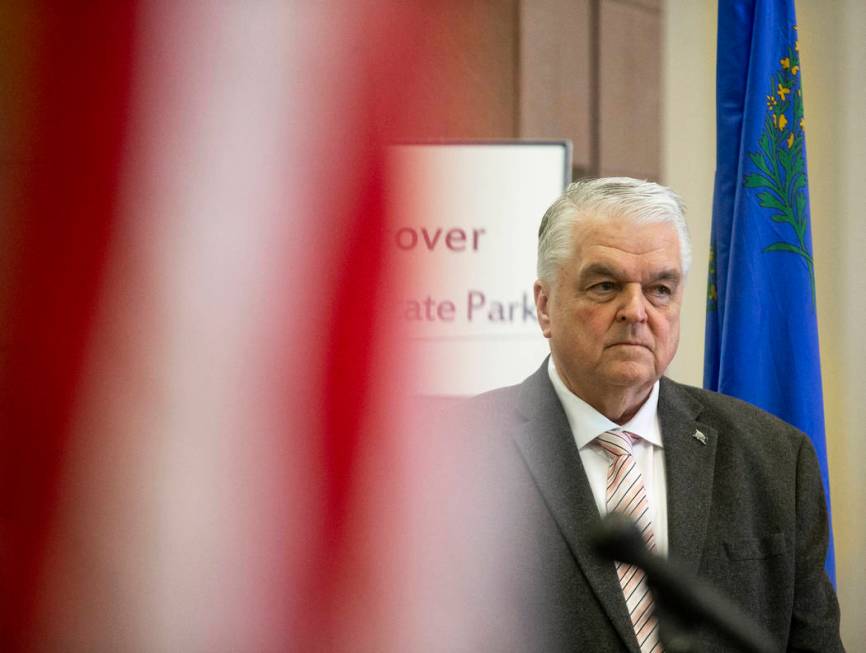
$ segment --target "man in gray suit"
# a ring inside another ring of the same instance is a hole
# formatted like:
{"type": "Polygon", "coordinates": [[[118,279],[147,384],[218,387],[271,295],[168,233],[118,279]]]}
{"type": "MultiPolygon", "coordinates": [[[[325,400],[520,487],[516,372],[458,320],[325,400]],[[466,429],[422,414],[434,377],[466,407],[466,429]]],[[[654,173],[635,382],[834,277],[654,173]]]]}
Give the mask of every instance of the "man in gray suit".
{"type": "MultiPolygon", "coordinates": [[[[827,545],[827,520],[816,456],[807,438],[793,427],[741,401],[671,381],[663,376],[678,347],[680,306],[691,256],[681,201],[672,191],[656,184],[622,177],[575,182],[547,211],[540,226],[535,299],[540,327],[550,343],[550,358],[521,385],[489,392],[466,403],[459,412],[467,446],[476,447],[480,478],[496,489],[497,501],[477,500],[478,515],[495,504],[510,514],[488,531],[488,540],[508,549],[507,564],[476,561],[460,572],[500,590],[497,608],[481,599],[472,610],[478,621],[478,644],[515,649],[648,652],[661,650],[653,596],[640,571],[605,560],[593,550],[590,535],[606,511],[624,511],[637,521],[649,546],[676,564],[706,579],[767,629],[785,651],[840,651],[838,603],[823,568],[827,545]]],[[[716,632],[698,627],[699,651],[735,650],[716,632]]]]}

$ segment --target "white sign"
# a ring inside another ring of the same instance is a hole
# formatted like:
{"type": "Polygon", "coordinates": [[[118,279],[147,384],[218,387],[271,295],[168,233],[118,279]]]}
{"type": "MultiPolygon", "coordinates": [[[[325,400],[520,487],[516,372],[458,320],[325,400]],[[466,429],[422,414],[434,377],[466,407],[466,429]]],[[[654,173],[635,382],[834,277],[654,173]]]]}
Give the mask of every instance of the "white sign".
{"type": "Polygon", "coordinates": [[[419,373],[417,392],[424,395],[472,395],[503,385],[516,384],[536,369],[548,351],[547,342],[540,333],[535,312],[532,288],[535,279],[537,230],[546,208],[561,194],[570,179],[570,145],[565,142],[513,142],[401,145],[392,147],[390,163],[398,191],[394,199],[397,223],[390,237],[401,270],[410,270],[410,288],[397,307],[400,316],[407,324],[419,373]]]}

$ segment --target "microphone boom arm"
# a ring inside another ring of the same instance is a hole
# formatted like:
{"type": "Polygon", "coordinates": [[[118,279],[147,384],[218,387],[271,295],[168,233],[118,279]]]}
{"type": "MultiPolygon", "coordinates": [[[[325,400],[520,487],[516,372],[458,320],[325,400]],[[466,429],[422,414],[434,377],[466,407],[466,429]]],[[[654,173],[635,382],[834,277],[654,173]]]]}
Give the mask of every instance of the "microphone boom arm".
{"type": "Polygon", "coordinates": [[[700,623],[706,623],[725,635],[745,651],[756,653],[773,653],[779,650],[768,633],[726,597],[702,579],[677,567],[674,563],[649,551],[637,527],[629,517],[620,513],[611,513],[604,517],[593,538],[598,553],[607,558],[637,566],[644,571],[658,607],[660,632],[667,653],[684,653],[695,650],[688,632],[700,623]]]}

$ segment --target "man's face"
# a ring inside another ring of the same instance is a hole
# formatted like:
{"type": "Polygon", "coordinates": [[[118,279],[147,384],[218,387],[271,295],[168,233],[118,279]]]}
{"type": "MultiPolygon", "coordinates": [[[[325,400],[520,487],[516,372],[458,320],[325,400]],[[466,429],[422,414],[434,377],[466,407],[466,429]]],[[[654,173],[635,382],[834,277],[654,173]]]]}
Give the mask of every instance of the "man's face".
{"type": "Polygon", "coordinates": [[[672,224],[637,225],[621,219],[605,222],[590,220],[575,226],[573,255],[563,263],[552,283],[536,282],[535,295],[540,324],[545,337],[549,338],[551,350],[559,374],[570,390],[594,406],[598,404],[592,400],[610,393],[644,393],[662,375],[676,352],[679,336],[679,319],[684,282],[676,230],[672,224]]]}

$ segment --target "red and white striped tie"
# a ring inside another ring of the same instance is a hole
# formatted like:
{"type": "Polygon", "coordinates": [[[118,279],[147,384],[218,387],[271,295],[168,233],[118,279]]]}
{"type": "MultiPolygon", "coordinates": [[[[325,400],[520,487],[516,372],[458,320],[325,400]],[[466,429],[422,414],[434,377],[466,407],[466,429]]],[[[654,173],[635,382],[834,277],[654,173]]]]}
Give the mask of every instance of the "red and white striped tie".
{"type": "MultiPolygon", "coordinates": [[[[655,550],[655,542],[644,480],[633,455],[632,446],[637,436],[623,430],[610,430],[597,437],[596,441],[609,457],[606,498],[607,512],[620,512],[634,519],[650,551],[655,550]]],[[[616,571],[623,590],[633,627],[642,653],[660,653],[663,649],[659,640],[657,620],[654,613],[654,601],[643,571],[634,565],[616,562],[616,571]]]]}

